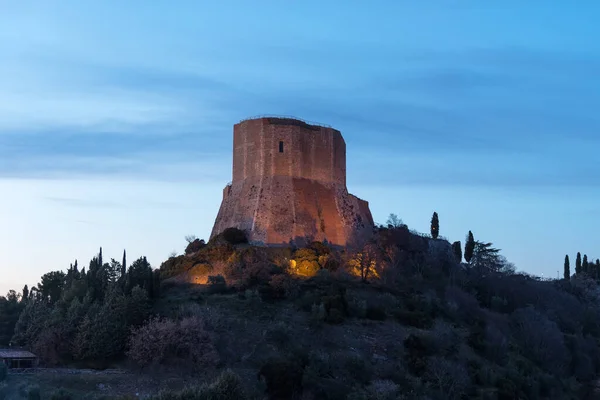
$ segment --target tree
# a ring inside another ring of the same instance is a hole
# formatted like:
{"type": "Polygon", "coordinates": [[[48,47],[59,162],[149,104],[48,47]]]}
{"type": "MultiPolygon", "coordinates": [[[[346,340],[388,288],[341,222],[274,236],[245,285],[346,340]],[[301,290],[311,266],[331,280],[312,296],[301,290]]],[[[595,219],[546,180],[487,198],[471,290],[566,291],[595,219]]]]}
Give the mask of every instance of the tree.
{"type": "Polygon", "coordinates": [[[185,239],[188,243],[188,244],[193,242],[198,238],[194,235],[187,235],[186,234],[185,239]]]}
{"type": "Polygon", "coordinates": [[[588,258],[586,254],[584,254],[582,263],[582,267],[581,268],[583,273],[589,273],[589,267],[588,258]]]}
{"type": "Polygon", "coordinates": [[[499,272],[506,263],[505,259],[499,254],[500,249],[492,247],[492,243],[487,243],[476,241],[475,243],[472,260],[472,264],[474,267],[492,271],[499,272]]]}
{"type": "Polygon", "coordinates": [[[127,269],[126,264],[126,251],[124,248],[123,254],[123,258],[121,266],[121,277],[124,281],[125,278],[127,269]]]}
{"type": "Polygon", "coordinates": [[[41,281],[38,285],[38,290],[41,296],[42,300],[48,302],[49,304],[53,304],[61,298],[63,292],[65,280],[65,273],[61,271],[54,271],[45,274],[41,277],[41,281]]]}
{"type": "Polygon", "coordinates": [[[430,231],[431,229],[431,235],[433,239],[437,239],[439,235],[439,220],[437,212],[434,212],[431,221],[431,226],[430,231]]]}
{"type": "Polygon", "coordinates": [[[29,290],[28,285],[25,285],[22,291],[22,296],[21,300],[22,302],[26,302],[29,298],[29,290]]]}
{"type": "Polygon", "coordinates": [[[388,217],[386,224],[388,228],[398,228],[404,226],[404,224],[402,220],[395,214],[391,213],[388,217]]]}
{"type": "Polygon", "coordinates": [[[473,256],[475,245],[475,241],[473,235],[471,231],[469,231],[467,237],[465,245],[464,259],[468,262],[466,263],[470,263],[473,256]]]}
{"type": "Polygon", "coordinates": [[[453,253],[457,262],[460,263],[462,260],[462,249],[461,242],[459,241],[455,241],[452,245],[452,247],[453,253]]]}
{"type": "Polygon", "coordinates": [[[597,259],[595,265],[595,275],[594,275],[596,279],[599,279],[600,277],[600,259],[597,259]]]}
{"type": "Polygon", "coordinates": [[[576,274],[581,274],[582,270],[582,263],[581,256],[580,252],[578,252],[576,258],[576,265],[575,270],[576,274]]]}
{"type": "Polygon", "coordinates": [[[570,265],[569,256],[567,255],[565,256],[564,267],[564,278],[565,280],[569,280],[570,278],[570,265]]]}

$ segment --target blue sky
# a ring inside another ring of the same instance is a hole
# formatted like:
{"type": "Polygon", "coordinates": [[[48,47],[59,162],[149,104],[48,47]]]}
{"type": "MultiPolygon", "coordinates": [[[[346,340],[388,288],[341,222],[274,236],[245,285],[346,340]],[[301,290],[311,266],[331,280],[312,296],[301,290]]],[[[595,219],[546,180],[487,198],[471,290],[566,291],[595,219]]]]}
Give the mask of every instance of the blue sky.
{"type": "Polygon", "coordinates": [[[232,124],[257,114],[281,114],[329,124],[341,130],[347,142],[349,190],[370,202],[375,221],[383,222],[394,211],[412,228],[426,232],[432,212],[439,212],[442,236],[461,241],[470,229],[478,240],[492,241],[520,270],[552,277],[561,269],[564,254],[586,253],[592,258],[600,257],[596,233],[600,222],[600,133],[600,50],[597,2],[553,2],[409,1],[284,2],[280,1],[148,2],[0,1],[0,292],[36,283],[43,272],[65,268],[76,258],[85,265],[102,245],[107,256],[119,258],[124,247],[132,259],[144,254],[156,268],[173,251],[182,252],[186,233],[207,238],[218,210],[222,188],[231,178],[232,124]]]}

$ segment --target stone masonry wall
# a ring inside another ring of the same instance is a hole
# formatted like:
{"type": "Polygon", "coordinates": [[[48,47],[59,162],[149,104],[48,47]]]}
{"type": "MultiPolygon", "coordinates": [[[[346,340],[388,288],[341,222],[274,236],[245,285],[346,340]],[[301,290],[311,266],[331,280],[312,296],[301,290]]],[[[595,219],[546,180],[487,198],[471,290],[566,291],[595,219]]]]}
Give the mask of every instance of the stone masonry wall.
{"type": "Polygon", "coordinates": [[[212,231],[211,238],[230,226],[248,231],[250,242],[257,244],[284,245],[294,242],[300,244],[309,240],[329,241],[333,244],[344,245],[370,235],[373,229],[373,221],[367,202],[349,194],[346,188],[346,174],[345,143],[340,132],[334,129],[311,125],[295,120],[262,118],[243,122],[234,126],[234,145],[233,180],[230,186],[226,186],[223,192],[223,200],[212,231]],[[280,142],[283,142],[283,152],[280,151],[280,142]]]}
{"type": "Polygon", "coordinates": [[[234,126],[234,146],[233,181],[239,181],[250,177],[263,176],[286,176],[316,180],[320,182],[346,184],[346,146],[340,132],[335,129],[311,125],[291,124],[286,124],[275,118],[263,118],[241,122],[234,126]],[[280,153],[280,142],[284,151],[280,153]]]}

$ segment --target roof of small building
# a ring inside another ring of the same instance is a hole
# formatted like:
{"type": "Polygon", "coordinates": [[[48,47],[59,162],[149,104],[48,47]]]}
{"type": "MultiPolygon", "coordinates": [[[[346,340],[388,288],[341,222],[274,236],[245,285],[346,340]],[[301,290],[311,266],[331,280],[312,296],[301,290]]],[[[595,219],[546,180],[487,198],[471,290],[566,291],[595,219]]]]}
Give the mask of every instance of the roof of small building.
{"type": "Polygon", "coordinates": [[[37,356],[30,352],[25,350],[13,349],[0,349],[0,359],[16,359],[33,358],[37,358],[37,356]]]}

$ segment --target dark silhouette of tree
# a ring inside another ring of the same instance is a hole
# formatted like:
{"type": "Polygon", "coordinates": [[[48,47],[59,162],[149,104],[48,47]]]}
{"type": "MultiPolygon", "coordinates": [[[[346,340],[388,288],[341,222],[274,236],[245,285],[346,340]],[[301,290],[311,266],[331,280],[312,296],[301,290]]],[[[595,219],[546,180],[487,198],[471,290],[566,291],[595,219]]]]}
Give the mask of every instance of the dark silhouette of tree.
{"type": "Polygon", "coordinates": [[[475,243],[473,255],[471,263],[475,268],[497,272],[501,271],[506,263],[504,257],[500,255],[500,249],[493,247],[492,243],[487,243],[476,241],[475,243]]]}
{"type": "Polygon", "coordinates": [[[55,271],[44,274],[41,278],[41,281],[38,285],[38,290],[41,296],[41,300],[46,302],[52,305],[60,299],[62,295],[65,282],[65,273],[61,271],[55,271]]]}
{"type": "Polygon", "coordinates": [[[123,258],[121,266],[121,276],[124,280],[126,273],[127,269],[126,262],[126,251],[124,248],[123,254],[123,258]]]}
{"type": "Polygon", "coordinates": [[[595,263],[595,277],[596,279],[600,279],[600,259],[597,259],[595,263]]]}
{"type": "Polygon", "coordinates": [[[388,216],[388,218],[386,224],[389,229],[402,227],[404,224],[402,220],[396,214],[392,213],[388,216]]]}
{"type": "Polygon", "coordinates": [[[580,252],[578,252],[576,258],[576,263],[575,270],[576,274],[581,274],[582,272],[582,263],[581,256],[580,252]]]}
{"type": "Polygon", "coordinates": [[[25,285],[22,291],[22,295],[21,300],[22,302],[26,302],[29,298],[29,290],[28,285],[25,285]]]}
{"type": "Polygon", "coordinates": [[[437,239],[439,235],[439,220],[437,212],[434,212],[431,221],[431,227],[430,229],[432,238],[437,239]]]}
{"type": "Polygon", "coordinates": [[[11,290],[6,296],[0,296],[0,347],[8,345],[14,333],[15,327],[21,313],[24,308],[24,303],[19,300],[19,296],[16,292],[11,290]]]}
{"type": "Polygon", "coordinates": [[[564,267],[564,279],[566,280],[570,280],[570,263],[569,256],[567,255],[565,256],[564,267]]]}
{"type": "Polygon", "coordinates": [[[475,241],[473,235],[471,231],[469,231],[467,237],[465,245],[464,259],[468,262],[466,263],[470,263],[473,256],[474,251],[475,247],[475,241]]]}
{"type": "Polygon", "coordinates": [[[584,254],[581,268],[584,273],[590,273],[589,267],[588,258],[586,254],[584,254]]]}
{"type": "Polygon", "coordinates": [[[457,262],[460,263],[462,260],[462,249],[461,242],[459,241],[455,241],[452,245],[452,247],[453,253],[457,262]]]}

